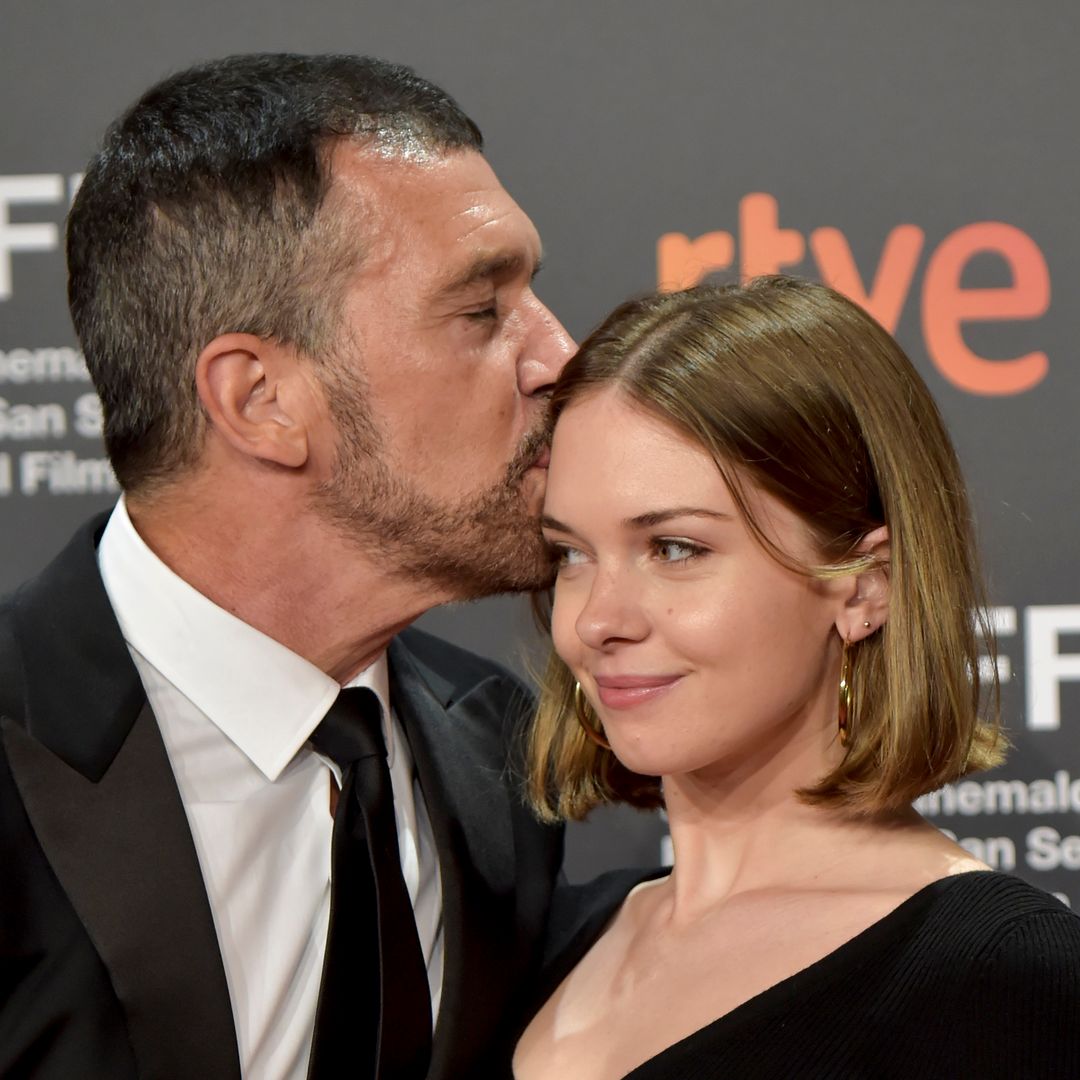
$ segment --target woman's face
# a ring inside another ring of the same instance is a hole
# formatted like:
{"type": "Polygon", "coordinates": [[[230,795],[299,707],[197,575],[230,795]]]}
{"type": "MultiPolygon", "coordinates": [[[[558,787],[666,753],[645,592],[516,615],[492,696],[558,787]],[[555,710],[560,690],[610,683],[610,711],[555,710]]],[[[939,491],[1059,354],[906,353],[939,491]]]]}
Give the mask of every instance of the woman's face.
{"type": "MultiPolygon", "coordinates": [[[[554,434],[544,514],[544,534],[560,556],[553,615],[553,643],[595,707],[614,751],[626,766],[643,774],[671,776],[713,768],[726,772],[801,745],[818,765],[835,738],[839,644],[835,623],[845,601],[842,583],[818,581],[783,567],[753,538],[713,460],[702,448],[608,389],[588,396],[562,413],[554,434]]],[[[805,524],[777,500],[752,487],[748,492],[761,525],[782,549],[805,564],[818,559],[805,524]]]]}

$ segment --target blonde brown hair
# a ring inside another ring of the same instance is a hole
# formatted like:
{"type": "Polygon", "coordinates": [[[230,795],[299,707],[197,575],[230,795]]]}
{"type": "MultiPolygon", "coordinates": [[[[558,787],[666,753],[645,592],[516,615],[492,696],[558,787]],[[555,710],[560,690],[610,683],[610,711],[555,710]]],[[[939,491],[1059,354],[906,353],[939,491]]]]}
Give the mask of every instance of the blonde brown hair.
{"type": "MultiPolygon", "coordinates": [[[[851,647],[856,712],[843,761],[799,796],[812,803],[864,814],[893,809],[968,772],[999,763],[1004,743],[997,722],[997,682],[980,685],[978,630],[993,652],[968,501],[957,457],[931,394],[898,344],[861,308],[826,286],[774,275],[739,286],[707,286],[635,300],[618,307],[588,339],[564,371],[554,391],[553,416],[594,391],[611,388],[704,447],[713,457],[753,535],[779,561],[809,575],[832,577],[873,569],[874,558],[856,553],[861,538],[884,523],[890,531],[890,613],[884,628],[851,647]],[[799,567],[764,532],[748,498],[748,484],[767,492],[800,516],[817,541],[821,564],[799,567]]],[[[659,779],[632,773],[586,736],[575,715],[574,676],[552,652],[530,738],[529,794],[541,817],[579,819],[600,802],[625,802],[645,808],[663,804],[659,779]]],[[[586,721],[598,720],[585,701],[586,721]]]]}

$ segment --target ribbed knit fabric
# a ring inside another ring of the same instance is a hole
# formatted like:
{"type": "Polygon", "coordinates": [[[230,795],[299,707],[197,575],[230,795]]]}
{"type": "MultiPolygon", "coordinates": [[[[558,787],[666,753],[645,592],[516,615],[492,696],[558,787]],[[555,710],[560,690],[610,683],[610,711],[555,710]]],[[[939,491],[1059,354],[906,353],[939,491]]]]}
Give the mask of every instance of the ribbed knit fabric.
{"type": "MultiPolygon", "coordinates": [[[[840,948],[654,1057],[628,1075],[627,1080],[892,1080],[959,1080],[1044,1080],[1080,1080],[1080,918],[1047,894],[1011,876],[980,871],[934,882],[840,948]]],[[[603,922],[587,917],[557,965],[566,972],[586,950],[603,922]]]]}

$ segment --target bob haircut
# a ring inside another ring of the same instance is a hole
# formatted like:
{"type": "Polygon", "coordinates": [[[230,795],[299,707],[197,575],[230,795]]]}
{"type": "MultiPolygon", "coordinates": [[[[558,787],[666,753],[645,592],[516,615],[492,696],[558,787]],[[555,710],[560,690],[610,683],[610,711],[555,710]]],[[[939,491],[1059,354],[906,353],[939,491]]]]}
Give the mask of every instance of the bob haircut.
{"type": "MultiPolygon", "coordinates": [[[[614,388],[637,407],[700,445],[712,456],[752,534],[775,559],[801,573],[826,579],[882,568],[890,580],[890,613],[882,629],[850,647],[854,709],[844,757],[832,771],[798,794],[806,802],[862,815],[892,810],[971,771],[999,764],[1005,741],[998,728],[998,682],[980,686],[979,635],[993,652],[966,491],[954,449],[927,386],[896,342],[863,309],[828,287],[780,275],[729,287],[706,286],[634,300],[620,306],[592,333],[565,369],[553,392],[553,419],[590,394],[614,388]],[[756,487],[798,514],[822,553],[819,566],[798,565],[768,537],[748,498],[756,487]],[[889,528],[891,553],[885,565],[856,551],[863,536],[883,524],[889,528]]],[[[589,740],[575,714],[573,674],[552,651],[529,741],[528,792],[534,808],[545,820],[580,819],[599,803],[622,802],[649,809],[663,804],[659,779],[629,772],[610,751],[589,740]]],[[[584,719],[596,728],[599,719],[583,699],[584,719]]]]}

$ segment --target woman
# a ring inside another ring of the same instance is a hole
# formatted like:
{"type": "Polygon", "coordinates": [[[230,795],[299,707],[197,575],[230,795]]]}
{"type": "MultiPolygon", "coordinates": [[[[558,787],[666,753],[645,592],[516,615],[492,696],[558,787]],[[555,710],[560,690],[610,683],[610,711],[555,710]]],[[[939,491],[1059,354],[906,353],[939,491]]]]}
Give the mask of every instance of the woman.
{"type": "Polygon", "coordinates": [[[683,1077],[1080,1077],[1080,920],[1047,894],[979,863],[920,818],[909,805],[919,795],[1000,760],[1003,741],[993,721],[997,687],[980,687],[974,613],[983,611],[967,501],[955,455],[929,392],[898,345],[858,307],[826,287],[775,276],[741,287],[703,288],[626,303],[591,336],[561,377],[543,526],[559,564],[551,622],[555,649],[532,738],[531,791],[541,817],[577,819],[603,801],[666,808],[674,849],[674,870],[586,913],[552,980],[552,994],[521,1038],[513,1063],[518,1080],[683,1077]]]}

